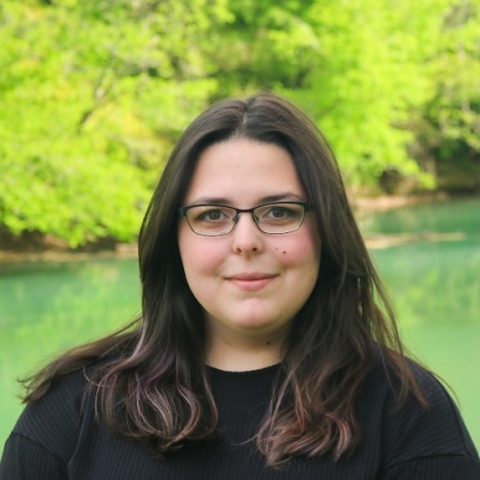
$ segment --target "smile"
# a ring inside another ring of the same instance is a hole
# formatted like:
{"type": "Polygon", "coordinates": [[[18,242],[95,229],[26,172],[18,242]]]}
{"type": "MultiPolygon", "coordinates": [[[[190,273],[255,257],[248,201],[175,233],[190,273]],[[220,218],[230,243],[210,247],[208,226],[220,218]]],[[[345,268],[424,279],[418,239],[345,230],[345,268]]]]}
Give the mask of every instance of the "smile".
{"type": "Polygon", "coordinates": [[[226,280],[238,288],[245,291],[254,291],[262,289],[268,285],[273,282],[277,275],[248,274],[243,274],[225,278],[226,280]]]}

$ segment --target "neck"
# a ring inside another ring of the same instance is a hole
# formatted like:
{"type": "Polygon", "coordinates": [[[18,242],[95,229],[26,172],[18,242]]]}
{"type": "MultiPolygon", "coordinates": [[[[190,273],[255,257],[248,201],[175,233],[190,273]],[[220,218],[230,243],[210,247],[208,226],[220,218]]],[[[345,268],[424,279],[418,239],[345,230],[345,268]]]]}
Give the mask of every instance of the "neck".
{"type": "Polygon", "coordinates": [[[281,359],[277,352],[271,352],[259,351],[257,352],[237,350],[216,348],[207,352],[206,362],[209,366],[226,371],[247,371],[260,369],[277,364],[281,359]]]}
{"type": "Polygon", "coordinates": [[[278,364],[281,360],[281,351],[283,338],[277,338],[267,337],[261,338],[242,337],[238,335],[219,335],[218,332],[207,334],[206,355],[206,364],[217,369],[228,371],[244,371],[255,370],[278,364]]]}

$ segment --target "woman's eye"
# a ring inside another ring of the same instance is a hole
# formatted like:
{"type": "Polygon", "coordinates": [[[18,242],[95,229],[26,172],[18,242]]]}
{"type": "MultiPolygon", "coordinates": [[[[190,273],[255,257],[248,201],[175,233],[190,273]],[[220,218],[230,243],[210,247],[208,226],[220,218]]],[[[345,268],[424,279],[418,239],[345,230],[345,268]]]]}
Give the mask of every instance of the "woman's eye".
{"type": "Polygon", "coordinates": [[[288,208],[282,207],[274,207],[272,208],[266,212],[265,217],[280,219],[288,218],[292,213],[288,208]]]}
{"type": "Polygon", "coordinates": [[[196,219],[197,221],[210,222],[216,222],[228,219],[229,218],[227,214],[223,211],[219,209],[213,209],[202,212],[196,219]]]}

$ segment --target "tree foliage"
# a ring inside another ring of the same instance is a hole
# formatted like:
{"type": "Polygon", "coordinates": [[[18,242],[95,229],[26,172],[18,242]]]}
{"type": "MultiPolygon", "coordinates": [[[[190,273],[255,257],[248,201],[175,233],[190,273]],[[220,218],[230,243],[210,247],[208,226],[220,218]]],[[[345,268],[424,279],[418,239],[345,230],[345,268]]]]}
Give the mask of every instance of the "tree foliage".
{"type": "Polygon", "coordinates": [[[480,0],[366,0],[362,3],[345,0],[232,1],[222,0],[4,0],[0,8],[0,149],[0,225],[13,234],[35,231],[67,240],[72,247],[103,238],[133,241],[148,198],[173,143],[187,123],[213,100],[232,95],[244,95],[262,88],[270,88],[292,99],[310,113],[332,143],[349,182],[357,184],[374,183],[390,167],[432,183],[442,161],[475,164],[479,156],[480,0]]]}

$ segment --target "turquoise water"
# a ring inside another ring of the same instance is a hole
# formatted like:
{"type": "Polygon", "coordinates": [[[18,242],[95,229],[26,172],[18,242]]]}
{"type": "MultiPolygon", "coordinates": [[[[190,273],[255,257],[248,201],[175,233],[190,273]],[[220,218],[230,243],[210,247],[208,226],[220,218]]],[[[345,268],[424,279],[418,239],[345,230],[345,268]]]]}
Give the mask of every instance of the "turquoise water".
{"type": "Polygon", "coordinates": [[[22,407],[15,395],[20,392],[15,379],[32,371],[54,355],[74,345],[91,340],[120,327],[138,315],[140,292],[136,259],[116,259],[112,260],[95,260],[66,263],[0,264],[0,386],[2,393],[0,403],[0,451],[22,407]]]}
{"type": "MultiPolygon", "coordinates": [[[[464,418],[477,446],[480,446],[480,410],[478,406],[480,395],[480,349],[480,198],[460,201],[412,207],[362,218],[361,224],[367,238],[387,240],[380,249],[371,249],[374,259],[395,303],[405,341],[415,355],[439,374],[454,390],[464,418]],[[401,244],[388,247],[390,238],[403,240],[401,244]]],[[[14,379],[34,369],[65,348],[90,340],[120,327],[139,313],[139,286],[137,265],[134,259],[95,260],[20,264],[0,264],[0,384],[1,388],[0,421],[0,450],[22,407],[15,397],[19,390],[14,379]]]]}
{"type": "Polygon", "coordinates": [[[422,205],[374,215],[362,220],[366,236],[375,238],[379,234],[395,237],[412,233],[409,242],[392,247],[372,250],[374,260],[394,302],[405,342],[416,357],[438,374],[452,388],[465,421],[476,445],[480,447],[480,343],[480,198],[426,205],[422,205]],[[435,234],[439,234],[436,241],[421,240],[423,238],[435,238],[435,234]]]}

